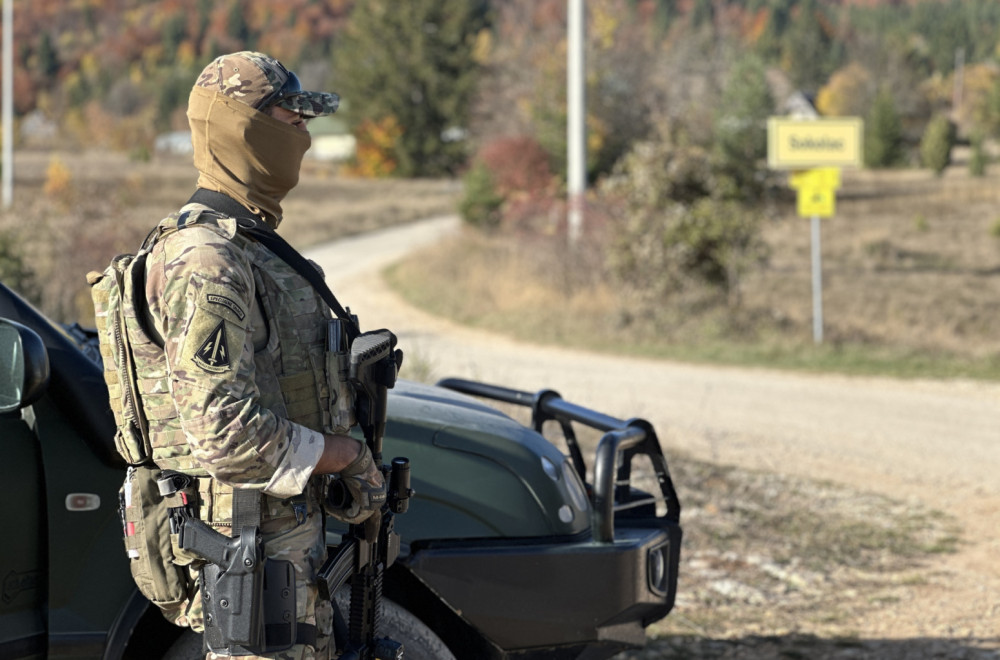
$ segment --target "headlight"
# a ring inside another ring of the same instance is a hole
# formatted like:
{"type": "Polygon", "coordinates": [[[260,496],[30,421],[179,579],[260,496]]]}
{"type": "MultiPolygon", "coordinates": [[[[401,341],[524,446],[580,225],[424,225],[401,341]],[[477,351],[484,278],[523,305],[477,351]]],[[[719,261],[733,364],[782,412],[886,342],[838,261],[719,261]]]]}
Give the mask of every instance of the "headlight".
{"type": "Polygon", "coordinates": [[[649,550],[647,561],[647,573],[649,588],[656,595],[663,596],[667,595],[669,562],[668,563],[669,542],[665,542],[649,550]]]}
{"type": "Polygon", "coordinates": [[[589,507],[589,500],[580,477],[568,459],[562,463],[562,471],[565,483],[572,503],[579,511],[584,512],[588,511],[589,507]]]}

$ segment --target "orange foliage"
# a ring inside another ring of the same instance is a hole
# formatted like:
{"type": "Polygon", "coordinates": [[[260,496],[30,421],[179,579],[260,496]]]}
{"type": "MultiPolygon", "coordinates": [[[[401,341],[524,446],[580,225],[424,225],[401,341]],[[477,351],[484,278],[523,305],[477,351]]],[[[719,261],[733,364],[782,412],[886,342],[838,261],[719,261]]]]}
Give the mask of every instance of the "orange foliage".
{"type": "Polygon", "coordinates": [[[862,114],[874,92],[874,84],[871,74],[861,65],[857,63],[852,63],[834,73],[830,78],[828,83],[819,90],[816,100],[817,111],[826,116],[850,116],[862,114]]]}
{"type": "Polygon", "coordinates": [[[46,178],[43,187],[43,191],[47,196],[65,201],[70,197],[73,191],[72,176],[70,171],[64,163],[57,157],[52,157],[46,170],[46,178]]]}
{"type": "Polygon", "coordinates": [[[751,20],[746,32],[746,39],[751,44],[755,44],[761,37],[767,29],[770,19],[769,12],[765,9],[761,9],[755,13],[751,20]]]}
{"type": "Polygon", "coordinates": [[[348,173],[367,178],[377,178],[391,176],[398,166],[393,154],[397,142],[404,132],[394,117],[389,116],[377,121],[367,120],[360,125],[355,133],[357,142],[355,159],[355,163],[348,169],[348,173]]]}

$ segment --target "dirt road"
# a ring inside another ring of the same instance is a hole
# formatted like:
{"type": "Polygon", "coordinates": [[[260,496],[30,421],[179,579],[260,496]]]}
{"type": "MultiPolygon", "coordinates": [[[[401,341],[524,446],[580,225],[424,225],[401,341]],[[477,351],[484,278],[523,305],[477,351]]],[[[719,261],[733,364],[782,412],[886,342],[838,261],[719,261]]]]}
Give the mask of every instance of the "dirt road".
{"type": "Polygon", "coordinates": [[[902,499],[915,498],[932,507],[955,514],[965,529],[958,553],[941,556],[941,572],[912,587],[912,598],[886,605],[881,615],[864,620],[856,633],[867,639],[942,638],[996,639],[1000,634],[1000,384],[965,382],[932,382],[799,374],[619,358],[517,343],[502,337],[461,327],[409,307],[384,286],[377,272],[412,249],[458,230],[456,218],[441,218],[312,249],[307,254],[321,264],[336,295],[359,315],[364,329],[393,327],[410,358],[428,366],[435,377],[460,376],[528,390],[552,387],[569,400],[597,407],[618,417],[644,417],[655,423],[666,451],[681,449],[700,459],[838,482],[902,499]]]}

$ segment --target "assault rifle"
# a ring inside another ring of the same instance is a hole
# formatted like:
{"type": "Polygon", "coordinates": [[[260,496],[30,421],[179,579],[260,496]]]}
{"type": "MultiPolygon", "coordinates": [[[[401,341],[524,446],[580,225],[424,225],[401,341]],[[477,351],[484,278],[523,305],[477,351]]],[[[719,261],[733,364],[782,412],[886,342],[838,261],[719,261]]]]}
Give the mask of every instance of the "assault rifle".
{"type": "MultiPolygon", "coordinates": [[[[399,537],[393,528],[393,515],[406,512],[411,494],[408,458],[394,458],[390,469],[383,465],[381,469],[388,485],[386,503],[364,523],[350,525],[336,554],[328,559],[320,571],[320,588],[327,590],[323,596],[331,599],[339,588],[350,578],[351,596],[347,641],[339,660],[399,660],[404,656],[401,642],[378,636],[381,616],[382,583],[385,570],[394,562],[399,553],[399,537]]],[[[396,349],[396,337],[386,329],[360,334],[351,344],[349,363],[350,381],[354,389],[356,418],[375,461],[381,466],[382,444],[386,421],[387,390],[395,385],[397,373],[402,361],[402,351],[396,349]]],[[[338,488],[335,480],[328,496],[335,508],[349,503],[346,488],[338,488]]]]}

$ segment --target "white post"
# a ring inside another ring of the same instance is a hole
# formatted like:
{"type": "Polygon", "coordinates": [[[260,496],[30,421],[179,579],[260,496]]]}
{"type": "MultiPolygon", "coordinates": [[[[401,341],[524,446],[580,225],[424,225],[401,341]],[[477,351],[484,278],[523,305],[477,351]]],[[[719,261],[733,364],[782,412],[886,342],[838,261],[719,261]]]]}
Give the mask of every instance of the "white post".
{"type": "Polygon", "coordinates": [[[2,107],[0,111],[2,115],[2,187],[2,205],[4,209],[10,208],[13,200],[13,50],[13,0],[3,0],[2,27],[2,74],[3,78],[2,89],[2,107]]]}
{"type": "Polygon", "coordinates": [[[822,280],[820,222],[819,216],[813,215],[811,220],[812,236],[812,279],[813,301],[813,329],[814,341],[817,345],[823,342],[823,319],[822,296],[822,280]]]}
{"type": "Polygon", "coordinates": [[[567,94],[567,144],[568,222],[568,239],[571,246],[577,244],[582,233],[584,198],[586,186],[586,131],[584,47],[585,37],[585,0],[568,0],[568,33],[567,56],[568,85],[567,94]]]}

